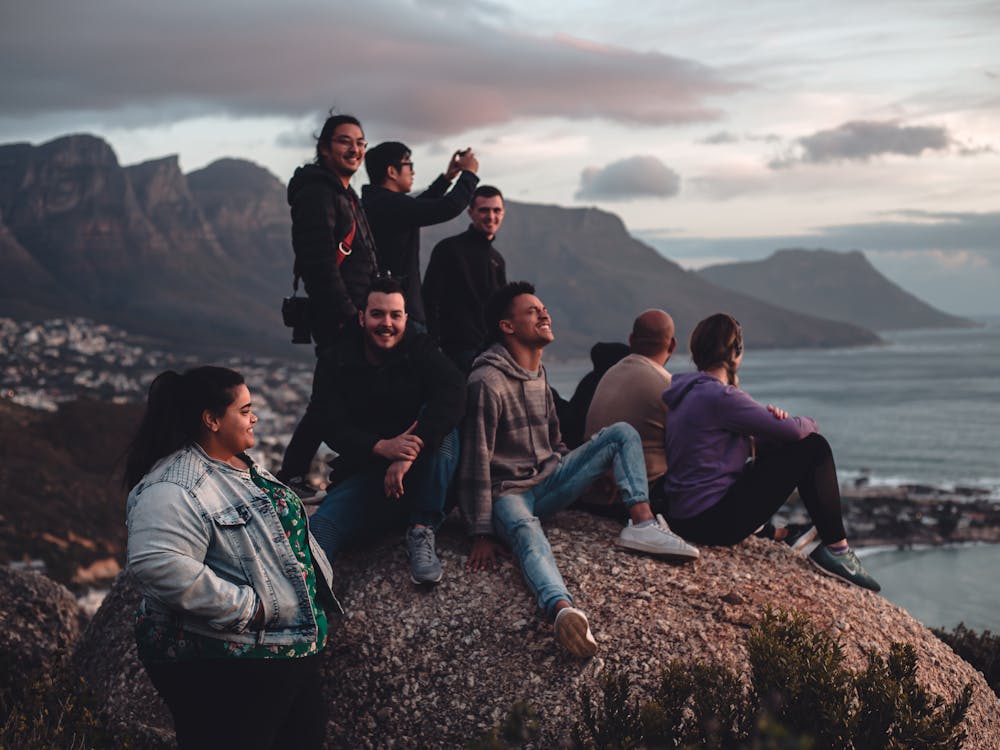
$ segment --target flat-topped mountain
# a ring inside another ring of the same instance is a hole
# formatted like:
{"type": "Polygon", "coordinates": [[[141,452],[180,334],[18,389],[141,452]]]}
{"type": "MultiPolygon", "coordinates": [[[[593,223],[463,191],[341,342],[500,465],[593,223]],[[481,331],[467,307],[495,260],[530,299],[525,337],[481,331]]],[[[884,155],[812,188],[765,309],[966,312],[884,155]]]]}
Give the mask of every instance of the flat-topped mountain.
{"type": "Polygon", "coordinates": [[[971,321],[942,312],[902,289],[874,268],[860,251],[838,252],[829,250],[783,249],[762,260],[709,266],[699,272],[703,278],[714,284],[743,292],[796,311],[851,323],[875,330],[898,330],[924,328],[966,327],[974,325],[971,321]]]}
{"type": "MultiPolygon", "coordinates": [[[[306,357],[311,350],[292,346],[279,314],[280,302],[291,286],[290,221],[283,182],[262,168],[244,160],[224,159],[189,174],[182,173],[175,155],[123,167],[108,143],[92,135],[69,135],[38,146],[22,143],[0,146],[0,258],[6,272],[0,277],[0,314],[23,318],[81,315],[164,340],[176,349],[208,348],[214,352],[276,353],[306,357]]],[[[746,324],[750,344],[756,347],[813,347],[862,345],[878,342],[878,337],[865,327],[803,314],[720,287],[678,266],[629,235],[620,218],[596,209],[573,209],[511,202],[497,245],[508,259],[510,279],[531,279],[554,314],[557,336],[553,354],[580,357],[598,340],[625,340],[635,314],[648,307],[664,307],[676,316],[682,342],[698,319],[718,310],[731,311],[746,324]]],[[[465,216],[428,232],[423,253],[426,262],[435,239],[464,229],[465,216]]]]}

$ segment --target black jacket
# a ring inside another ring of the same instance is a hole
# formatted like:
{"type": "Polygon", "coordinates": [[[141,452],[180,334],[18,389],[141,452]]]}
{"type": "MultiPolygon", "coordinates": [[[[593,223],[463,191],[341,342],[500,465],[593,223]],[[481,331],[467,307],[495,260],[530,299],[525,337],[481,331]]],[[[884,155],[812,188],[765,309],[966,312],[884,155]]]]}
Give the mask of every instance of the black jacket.
{"type": "Polygon", "coordinates": [[[425,323],[426,319],[421,295],[420,272],[420,227],[438,224],[452,219],[467,207],[479,178],[471,172],[462,170],[453,188],[448,192],[449,182],[442,174],[423,192],[416,197],[392,191],[380,186],[366,185],[362,188],[362,202],[370,223],[378,252],[380,270],[401,278],[407,300],[407,312],[410,319],[425,323]]]}
{"type": "Polygon", "coordinates": [[[323,440],[339,454],[333,463],[333,482],[339,482],[374,462],[388,463],[371,453],[377,441],[402,434],[415,420],[419,423],[413,432],[424,441],[424,450],[436,449],[447,434],[458,425],[465,411],[465,378],[427,334],[408,331],[399,345],[389,352],[381,365],[373,365],[365,358],[362,328],[348,328],[331,350],[320,357],[314,382],[314,399],[324,424],[323,440]]]}
{"type": "Polygon", "coordinates": [[[310,325],[314,340],[319,348],[332,344],[344,323],[357,318],[357,310],[363,308],[371,279],[377,270],[376,246],[359,200],[352,189],[344,187],[337,175],[320,165],[310,164],[297,169],[289,183],[287,193],[292,219],[292,242],[295,255],[294,271],[301,276],[309,299],[310,325]],[[356,231],[351,246],[352,251],[338,268],[336,261],[338,245],[348,234],[353,223],[356,231]]]}
{"type": "Polygon", "coordinates": [[[486,236],[470,226],[464,233],[444,239],[434,247],[424,280],[423,295],[429,332],[438,340],[445,352],[451,355],[480,348],[485,342],[487,332],[484,316],[485,305],[492,293],[507,283],[505,261],[486,236]]]}

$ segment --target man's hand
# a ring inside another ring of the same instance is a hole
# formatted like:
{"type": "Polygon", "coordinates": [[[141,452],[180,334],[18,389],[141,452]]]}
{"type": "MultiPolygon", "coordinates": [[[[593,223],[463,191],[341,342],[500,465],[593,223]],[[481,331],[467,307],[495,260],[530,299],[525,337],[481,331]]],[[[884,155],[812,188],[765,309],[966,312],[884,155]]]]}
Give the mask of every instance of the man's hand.
{"type": "Polygon", "coordinates": [[[784,410],[777,407],[769,403],[766,408],[773,414],[776,419],[780,420],[784,420],[788,418],[788,413],[784,410]]]}
{"type": "Polygon", "coordinates": [[[384,482],[384,489],[386,498],[399,498],[404,495],[403,478],[413,465],[413,461],[405,460],[398,460],[391,463],[385,475],[384,482]]]}
{"type": "Polygon", "coordinates": [[[412,433],[417,425],[416,420],[405,432],[394,438],[379,440],[373,448],[373,453],[378,456],[390,461],[413,461],[418,457],[423,445],[422,439],[412,433]]]}
{"type": "Polygon", "coordinates": [[[497,562],[497,555],[499,548],[493,537],[483,535],[477,536],[474,540],[466,568],[472,571],[492,570],[496,568],[497,562]]]}
{"type": "Polygon", "coordinates": [[[479,166],[478,160],[471,148],[457,151],[451,157],[445,176],[448,180],[452,180],[462,171],[468,171],[474,174],[477,173],[479,166]]]}

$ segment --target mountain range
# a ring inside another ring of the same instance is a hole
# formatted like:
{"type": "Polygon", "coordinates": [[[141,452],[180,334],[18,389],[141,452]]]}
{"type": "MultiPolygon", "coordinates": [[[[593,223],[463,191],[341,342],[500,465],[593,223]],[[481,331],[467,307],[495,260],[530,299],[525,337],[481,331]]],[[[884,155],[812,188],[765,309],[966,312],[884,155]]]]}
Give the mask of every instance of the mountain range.
{"type": "MultiPolygon", "coordinates": [[[[76,314],[119,325],[134,333],[159,339],[177,349],[307,356],[312,349],[292,346],[279,314],[280,301],[291,287],[290,220],[282,181],[248,160],[224,159],[184,175],[175,155],[124,167],[103,139],[80,133],[35,146],[24,143],[0,145],[0,315],[32,319],[76,314]]],[[[509,279],[531,279],[553,314],[557,338],[554,355],[581,356],[597,340],[625,340],[635,314],[648,307],[662,307],[674,314],[682,342],[698,319],[718,310],[730,311],[743,322],[749,344],[756,347],[818,347],[866,345],[880,341],[868,322],[837,317],[829,305],[795,312],[788,299],[764,293],[759,300],[749,285],[729,290],[706,275],[685,270],[629,235],[618,216],[593,208],[573,209],[508,201],[506,218],[495,244],[507,258],[509,279]]],[[[424,231],[424,263],[435,241],[465,228],[466,216],[424,231]]],[[[864,290],[871,310],[892,305],[862,283],[863,278],[844,276],[844,284],[864,290]]]]}

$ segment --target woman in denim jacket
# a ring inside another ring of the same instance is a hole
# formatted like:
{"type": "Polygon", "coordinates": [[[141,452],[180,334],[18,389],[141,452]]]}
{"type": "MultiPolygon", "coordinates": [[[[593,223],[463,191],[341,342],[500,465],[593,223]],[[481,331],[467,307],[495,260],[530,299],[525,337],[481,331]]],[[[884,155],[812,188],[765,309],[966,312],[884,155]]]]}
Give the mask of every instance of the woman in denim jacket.
{"type": "Polygon", "coordinates": [[[319,655],[328,636],[326,609],[339,607],[331,591],[331,571],[326,558],[312,537],[301,502],[292,491],[254,463],[244,451],[254,445],[255,417],[248,390],[240,373],[221,367],[198,367],[180,375],[170,370],[156,377],[150,388],[146,413],[128,453],[125,482],[130,489],[127,506],[128,564],[144,595],[137,614],[136,637],[140,659],[173,715],[179,748],[320,748],[325,735],[326,709],[320,691],[319,655]]]}

